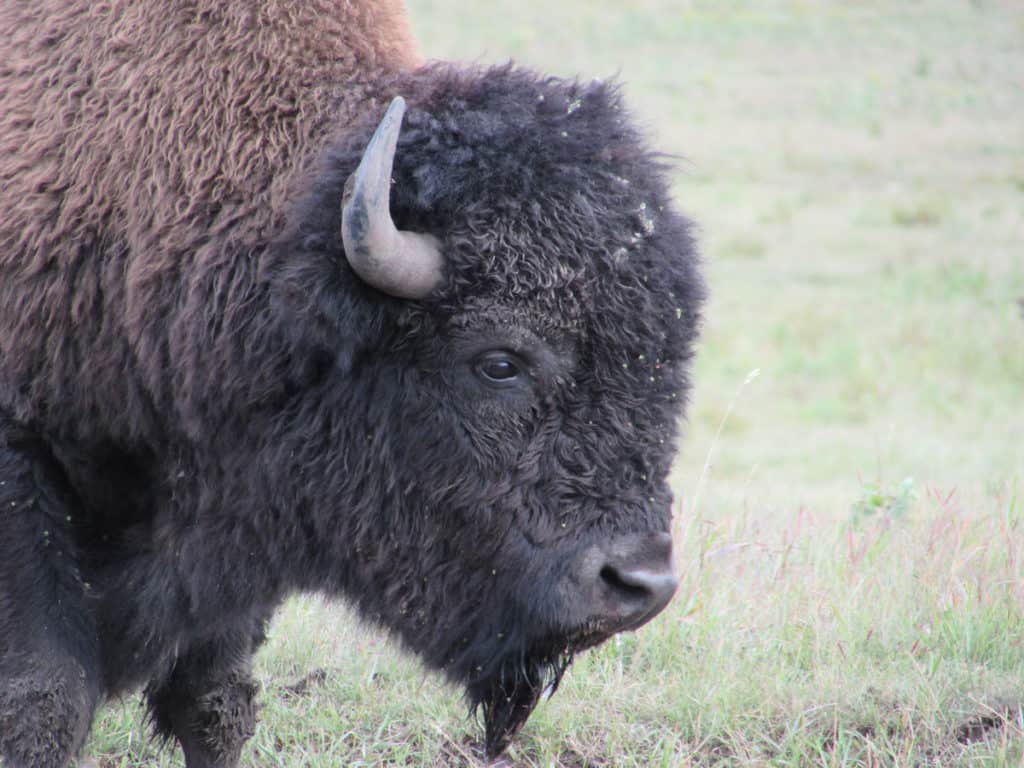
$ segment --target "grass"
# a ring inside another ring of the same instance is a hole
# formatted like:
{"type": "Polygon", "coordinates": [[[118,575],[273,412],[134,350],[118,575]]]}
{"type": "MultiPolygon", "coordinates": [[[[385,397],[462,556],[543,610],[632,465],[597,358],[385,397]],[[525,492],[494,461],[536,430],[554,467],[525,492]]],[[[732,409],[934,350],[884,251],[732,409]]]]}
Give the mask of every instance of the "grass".
{"type": "MultiPolygon", "coordinates": [[[[414,24],[428,56],[487,62],[514,58],[554,74],[620,75],[635,110],[661,148],[681,156],[675,189],[680,203],[700,224],[712,292],[685,440],[674,478],[679,507],[674,530],[682,579],[679,596],[657,621],[579,658],[556,697],[541,705],[507,756],[511,766],[1024,766],[1024,417],[1024,190],[1024,10],[1013,2],[885,2],[640,0],[636,2],[507,0],[475,5],[445,0],[414,0],[414,24]]],[[[265,710],[244,762],[251,766],[475,765],[476,729],[455,692],[336,605],[303,596],[281,612],[257,664],[265,710]]],[[[180,756],[149,741],[136,699],[105,707],[87,753],[103,766],[180,765],[180,756]]]]}

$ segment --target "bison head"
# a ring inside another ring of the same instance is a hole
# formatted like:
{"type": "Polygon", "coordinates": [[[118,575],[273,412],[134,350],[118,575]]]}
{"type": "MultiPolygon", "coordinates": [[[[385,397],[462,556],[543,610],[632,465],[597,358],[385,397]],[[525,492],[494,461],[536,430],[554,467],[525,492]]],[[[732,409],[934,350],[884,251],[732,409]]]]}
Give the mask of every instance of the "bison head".
{"type": "Polygon", "coordinates": [[[704,292],[688,222],[670,207],[663,165],[644,147],[613,86],[540,79],[511,67],[469,73],[433,67],[393,85],[410,100],[401,129],[403,104],[343,132],[321,162],[278,250],[304,345],[323,361],[279,428],[303,438],[288,453],[311,538],[310,585],[340,590],[432,665],[466,686],[471,702],[485,714],[488,751],[497,753],[528,716],[543,690],[555,686],[574,653],[648,620],[665,606],[676,588],[669,532],[672,497],[667,482],[704,292]],[[316,269],[335,276],[325,285],[314,285],[316,269]]]}

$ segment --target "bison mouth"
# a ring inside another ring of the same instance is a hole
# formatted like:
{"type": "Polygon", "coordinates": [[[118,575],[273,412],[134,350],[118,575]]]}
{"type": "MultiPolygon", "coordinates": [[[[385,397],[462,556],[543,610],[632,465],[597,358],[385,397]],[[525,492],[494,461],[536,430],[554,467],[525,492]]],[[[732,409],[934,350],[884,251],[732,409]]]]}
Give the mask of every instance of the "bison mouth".
{"type": "Polygon", "coordinates": [[[576,653],[597,645],[618,632],[634,630],[648,621],[667,605],[678,585],[671,560],[671,536],[663,533],[627,535],[596,545],[585,545],[567,557],[550,559],[547,571],[534,572],[529,584],[519,580],[499,585],[489,601],[479,603],[491,609],[476,615],[473,630],[445,635],[461,639],[444,641],[435,657],[446,660],[441,666],[452,679],[464,683],[471,708],[482,718],[485,728],[485,750],[490,757],[500,754],[529,717],[544,692],[554,693],[576,653]]]}

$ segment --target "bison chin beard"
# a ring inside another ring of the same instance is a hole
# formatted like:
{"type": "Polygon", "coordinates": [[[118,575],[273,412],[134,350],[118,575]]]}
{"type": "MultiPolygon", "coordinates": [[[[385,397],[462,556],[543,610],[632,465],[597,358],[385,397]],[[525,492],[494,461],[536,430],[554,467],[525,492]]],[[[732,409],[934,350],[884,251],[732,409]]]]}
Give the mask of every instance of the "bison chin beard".
{"type": "Polygon", "coordinates": [[[471,707],[483,720],[485,731],[484,749],[489,759],[498,756],[527,720],[544,692],[553,695],[574,656],[563,647],[558,652],[534,651],[519,655],[511,655],[502,660],[491,675],[473,680],[467,686],[467,694],[471,707]]]}

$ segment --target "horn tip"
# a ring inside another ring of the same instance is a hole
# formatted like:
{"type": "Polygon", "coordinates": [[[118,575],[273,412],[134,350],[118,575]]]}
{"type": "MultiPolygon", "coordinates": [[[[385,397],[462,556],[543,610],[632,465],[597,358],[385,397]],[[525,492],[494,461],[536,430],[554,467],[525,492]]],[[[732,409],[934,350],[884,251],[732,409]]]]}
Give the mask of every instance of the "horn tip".
{"type": "Polygon", "coordinates": [[[403,116],[406,109],[406,100],[400,95],[396,95],[390,103],[386,113],[387,117],[397,116],[399,118],[403,116]]]}

